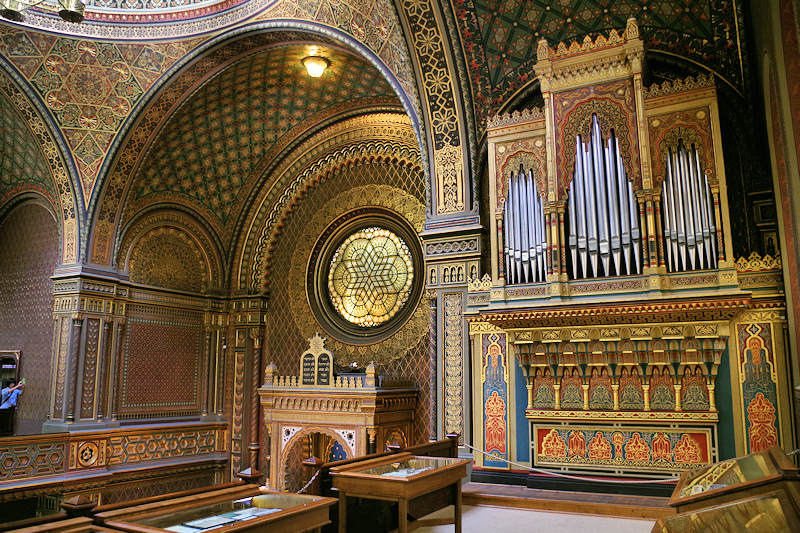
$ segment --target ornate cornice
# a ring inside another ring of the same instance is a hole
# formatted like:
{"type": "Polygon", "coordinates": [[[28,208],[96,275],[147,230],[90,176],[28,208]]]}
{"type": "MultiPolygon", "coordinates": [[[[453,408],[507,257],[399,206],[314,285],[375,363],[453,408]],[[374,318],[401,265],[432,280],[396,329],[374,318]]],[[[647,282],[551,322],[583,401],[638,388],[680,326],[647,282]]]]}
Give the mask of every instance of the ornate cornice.
{"type": "Polygon", "coordinates": [[[730,320],[739,312],[751,307],[751,299],[747,297],[723,297],[688,301],[682,300],[594,305],[588,305],[490,312],[467,318],[468,321],[482,321],[489,322],[504,329],[567,325],[585,325],[615,323],[633,324],[640,323],[707,320],[730,320]]]}
{"type": "Polygon", "coordinates": [[[544,119],[544,113],[542,108],[534,107],[534,108],[519,110],[511,112],[503,113],[489,117],[487,121],[487,129],[513,125],[544,119]]]}
{"type": "Polygon", "coordinates": [[[647,99],[671,95],[692,90],[707,88],[714,88],[715,84],[713,76],[709,74],[699,74],[695,77],[689,76],[683,79],[669,80],[665,81],[660,84],[654,84],[648,87],[643,90],[644,98],[647,99]]]}
{"type": "Polygon", "coordinates": [[[757,252],[752,252],[748,258],[740,257],[735,263],[737,271],[741,273],[756,272],[762,272],[776,270],[780,271],[782,268],[782,263],[780,255],[773,257],[769,255],[760,256],[757,252]]]}

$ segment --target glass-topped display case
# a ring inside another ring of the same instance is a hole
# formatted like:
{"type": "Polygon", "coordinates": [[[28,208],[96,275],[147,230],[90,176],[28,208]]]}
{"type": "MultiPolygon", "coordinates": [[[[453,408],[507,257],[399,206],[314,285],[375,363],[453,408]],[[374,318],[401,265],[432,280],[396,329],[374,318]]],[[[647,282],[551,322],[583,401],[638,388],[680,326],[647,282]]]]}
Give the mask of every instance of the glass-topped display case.
{"type": "MultiPolygon", "coordinates": [[[[347,532],[346,497],[356,497],[392,501],[398,503],[398,533],[406,533],[408,526],[407,520],[409,501],[442,490],[449,491],[450,503],[455,505],[453,522],[456,526],[456,531],[460,531],[461,513],[461,481],[467,474],[467,464],[472,461],[467,459],[416,456],[406,453],[402,453],[337,467],[330,470],[333,480],[333,485],[339,492],[339,533],[347,532]]],[[[416,526],[423,525],[425,521],[419,520],[416,526]]]]}
{"type": "Polygon", "coordinates": [[[700,510],[686,512],[672,517],[659,519],[651,533],[729,533],[743,531],[763,533],[789,533],[800,531],[800,518],[794,505],[783,491],[778,490],[753,497],[700,510]]]}
{"type": "Polygon", "coordinates": [[[680,513],[723,503],[778,489],[782,490],[797,491],[800,486],[799,470],[780,448],[774,447],[763,451],[745,456],[724,461],[683,473],[670,500],[670,505],[677,508],[680,513]]]}
{"type": "Polygon", "coordinates": [[[284,493],[262,492],[254,485],[240,486],[100,513],[96,517],[108,527],[136,533],[144,532],[169,531],[176,533],[202,533],[212,530],[216,533],[237,532],[295,532],[314,531],[329,523],[329,507],[337,501],[332,498],[284,493]]]}
{"type": "Polygon", "coordinates": [[[425,472],[455,464],[460,460],[456,459],[431,457],[413,456],[403,460],[386,463],[359,470],[352,470],[351,473],[366,475],[408,479],[425,472]]]}

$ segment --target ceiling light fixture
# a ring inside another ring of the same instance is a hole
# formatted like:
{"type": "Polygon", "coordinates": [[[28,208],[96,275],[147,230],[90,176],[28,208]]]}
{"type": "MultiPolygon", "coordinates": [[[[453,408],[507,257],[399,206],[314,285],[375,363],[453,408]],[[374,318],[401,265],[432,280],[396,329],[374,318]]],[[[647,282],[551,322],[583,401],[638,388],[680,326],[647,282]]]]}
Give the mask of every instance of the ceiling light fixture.
{"type": "MultiPolygon", "coordinates": [[[[20,22],[24,20],[23,12],[32,7],[42,4],[45,0],[40,0],[30,3],[18,0],[0,0],[0,17],[17,22],[20,22]]],[[[67,22],[78,23],[84,20],[85,4],[80,0],[58,0],[59,8],[58,12],[60,17],[67,22]]]]}
{"type": "Polygon", "coordinates": [[[308,72],[308,75],[314,78],[318,78],[322,76],[324,72],[330,65],[330,61],[324,57],[318,56],[309,56],[302,59],[302,63],[308,72]]]}

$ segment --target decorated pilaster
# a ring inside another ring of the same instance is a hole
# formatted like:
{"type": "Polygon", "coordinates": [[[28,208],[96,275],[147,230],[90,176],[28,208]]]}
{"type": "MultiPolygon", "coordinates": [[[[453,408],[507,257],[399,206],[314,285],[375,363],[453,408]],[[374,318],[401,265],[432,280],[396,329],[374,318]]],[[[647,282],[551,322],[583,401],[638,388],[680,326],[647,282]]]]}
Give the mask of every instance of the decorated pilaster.
{"type": "Polygon", "coordinates": [[[56,377],[52,391],[49,419],[43,426],[44,432],[59,432],[115,425],[116,363],[121,344],[121,336],[125,323],[126,289],[113,282],[73,273],[56,274],[54,278],[54,338],[53,365],[56,377]]]}
{"type": "Polygon", "coordinates": [[[431,311],[431,316],[436,319],[431,322],[431,339],[435,339],[437,388],[431,391],[437,399],[436,425],[437,433],[432,438],[451,433],[457,433],[462,436],[462,442],[469,442],[469,427],[471,388],[469,380],[469,345],[464,314],[468,281],[478,277],[482,242],[477,230],[446,236],[441,233],[423,234],[425,258],[427,295],[437,308],[431,311]]]}
{"type": "Polygon", "coordinates": [[[239,298],[232,302],[231,325],[233,340],[229,357],[233,368],[232,383],[233,389],[231,411],[231,441],[232,456],[231,465],[232,473],[237,473],[249,467],[248,480],[257,481],[262,475],[260,466],[264,460],[260,456],[261,449],[260,406],[258,391],[264,380],[264,355],[270,349],[264,344],[268,337],[265,333],[268,299],[264,297],[239,298]]]}

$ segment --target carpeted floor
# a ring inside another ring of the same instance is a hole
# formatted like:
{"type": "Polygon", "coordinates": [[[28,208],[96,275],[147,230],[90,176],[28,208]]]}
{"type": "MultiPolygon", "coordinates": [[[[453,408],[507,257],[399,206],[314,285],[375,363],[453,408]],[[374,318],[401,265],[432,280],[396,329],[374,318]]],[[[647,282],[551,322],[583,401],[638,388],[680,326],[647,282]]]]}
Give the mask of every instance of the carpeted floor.
{"type": "MultiPolygon", "coordinates": [[[[655,521],[576,514],[572,514],[483,506],[464,506],[462,517],[463,533],[510,533],[531,532],[554,533],[649,533],[655,521]]],[[[421,528],[414,531],[421,533],[453,533],[454,525],[443,525],[441,526],[421,528]]],[[[430,515],[425,518],[441,518],[452,517],[453,507],[448,507],[430,515]]]]}

